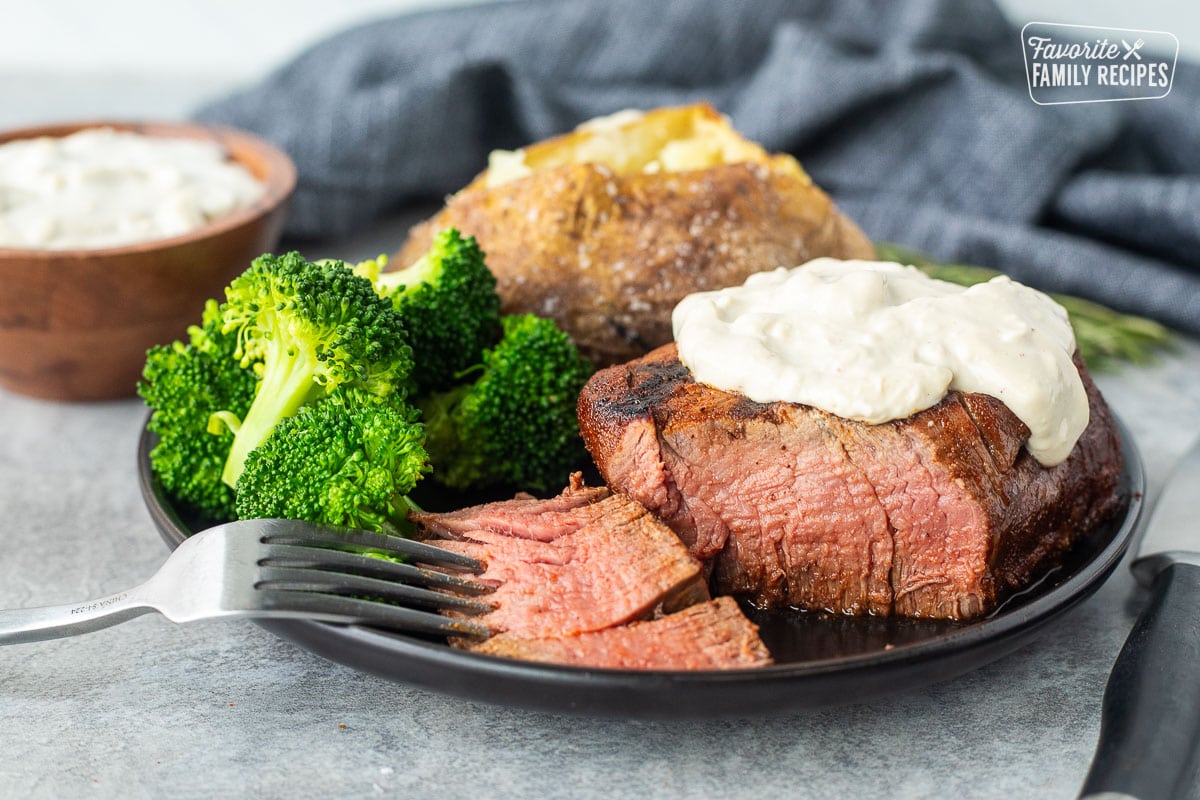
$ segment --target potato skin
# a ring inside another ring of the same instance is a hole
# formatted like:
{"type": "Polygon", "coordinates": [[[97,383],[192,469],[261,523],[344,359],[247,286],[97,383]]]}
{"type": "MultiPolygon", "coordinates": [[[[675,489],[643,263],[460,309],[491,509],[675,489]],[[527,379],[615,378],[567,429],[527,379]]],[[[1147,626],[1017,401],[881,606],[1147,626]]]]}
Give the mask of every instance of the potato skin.
{"type": "Polygon", "coordinates": [[[442,211],[415,227],[393,263],[399,266],[409,263],[427,249],[435,232],[450,225],[477,238],[497,278],[505,314],[529,312],[554,318],[598,367],[626,361],[672,340],[671,315],[674,307],[686,294],[741,284],[752,272],[795,266],[818,256],[873,259],[875,250],[867,238],[802,171],[746,161],[678,172],[642,172],[620,175],[597,163],[569,164],[543,170],[490,189],[482,176],[450,198],[442,211]]]}

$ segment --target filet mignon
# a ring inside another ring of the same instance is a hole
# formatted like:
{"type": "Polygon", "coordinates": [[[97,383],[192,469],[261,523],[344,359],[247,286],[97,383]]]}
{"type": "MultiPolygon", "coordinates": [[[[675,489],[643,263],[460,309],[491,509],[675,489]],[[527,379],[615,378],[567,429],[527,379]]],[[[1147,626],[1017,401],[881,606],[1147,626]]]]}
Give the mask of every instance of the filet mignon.
{"type": "Polygon", "coordinates": [[[476,647],[476,651],[525,660],[603,668],[675,670],[750,668],[772,664],[772,660],[755,627],[746,617],[732,598],[722,597],[691,606],[663,617],[579,635],[529,639],[503,634],[491,638],[476,647]]]}
{"type": "Polygon", "coordinates": [[[628,494],[662,518],[706,565],[713,593],[742,595],[765,607],[791,606],[832,611],[964,619],[990,612],[1004,596],[1056,563],[1074,539],[1117,511],[1121,452],[1114,420],[1080,361],[1076,360],[1090,399],[1090,424],[1067,461],[1044,469],[1022,446],[1030,431],[999,401],[989,396],[951,392],[940,404],[903,420],[872,426],[845,420],[810,407],[786,403],[763,404],[695,382],[671,344],[631,362],[598,371],[579,399],[579,419],[585,442],[609,487],[628,494]]]}
{"type": "Polygon", "coordinates": [[[669,612],[709,598],[699,564],[668,527],[627,496],[603,492],[606,496],[557,515],[557,535],[548,535],[544,503],[520,499],[505,502],[511,506],[504,514],[504,504],[492,504],[462,511],[448,523],[439,519],[440,515],[417,514],[412,519],[428,534],[445,534],[453,525],[458,527],[455,538],[437,543],[442,547],[474,557],[487,566],[478,581],[495,587],[487,599],[496,609],[479,620],[495,631],[525,638],[567,636],[609,628],[662,611],[669,612]],[[467,521],[479,510],[476,522],[467,521]],[[521,535],[532,530],[537,536],[521,535]]]}
{"type": "Polygon", "coordinates": [[[575,530],[602,515],[606,508],[596,505],[612,493],[607,487],[589,487],[584,485],[580,473],[572,475],[570,485],[558,495],[545,499],[523,494],[514,498],[472,506],[454,511],[437,513],[417,512],[410,514],[410,520],[425,532],[425,536],[449,539],[461,539],[472,531],[487,530],[521,538],[550,541],[575,530]]]}
{"type": "Polygon", "coordinates": [[[772,663],[755,627],[731,598],[711,602],[700,564],[667,526],[629,497],[603,487],[585,487],[577,474],[562,494],[545,500],[524,496],[444,513],[414,513],[410,517],[424,537],[438,538],[440,546],[478,558],[487,566],[479,580],[495,587],[487,598],[496,609],[479,619],[497,633],[483,642],[455,641],[457,646],[504,657],[593,667],[678,670],[744,668],[772,663]]]}

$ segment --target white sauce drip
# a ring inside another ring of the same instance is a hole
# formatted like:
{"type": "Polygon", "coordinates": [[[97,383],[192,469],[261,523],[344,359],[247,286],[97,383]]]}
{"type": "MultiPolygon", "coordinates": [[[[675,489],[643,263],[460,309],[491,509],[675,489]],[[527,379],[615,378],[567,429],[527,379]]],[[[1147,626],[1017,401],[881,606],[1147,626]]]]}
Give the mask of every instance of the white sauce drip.
{"type": "Polygon", "coordinates": [[[781,269],[752,275],[743,286],[689,295],[674,308],[673,326],[680,357],[698,381],[723,390],[739,392],[760,403],[783,401],[810,405],[842,417],[872,424],[901,419],[937,404],[949,390],[986,394],[1001,400],[1032,431],[1026,447],[1040,463],[1049,467],[1066,459],[1089,421],[1089,406],[1082,380],[1071,359],[1076,343],[1065,310],[1046,295],[1002,276],[968,288],[929,278],[915,268],[898,264],[821,258],[794,269],[781,269]]]}
{"type": "Polygon", "coordinates": [[[42,137],[13,141],[0,145],[0,247],[32,249],[103,248],[176,236],[195,229],[216,218],[253,203],[265,189],[242,165],[232,161],[217,142],[153,136],[96,127],[58,138],[42,137]]]}

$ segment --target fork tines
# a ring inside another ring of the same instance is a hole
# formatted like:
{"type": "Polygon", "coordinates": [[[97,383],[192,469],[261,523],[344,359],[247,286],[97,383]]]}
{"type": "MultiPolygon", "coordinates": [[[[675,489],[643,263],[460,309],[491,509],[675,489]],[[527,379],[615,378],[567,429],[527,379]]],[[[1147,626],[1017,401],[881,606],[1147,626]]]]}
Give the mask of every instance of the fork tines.
{"type": "Polygon", "coordinates": [[[485,639],[492,635],[492,631],[486,626],[472,619],[448,617],[440,614],[361,598],[310,592],[266,589],[260,591],[264,609],[281,611],[299,617],[345,624],[349,622],[409,632],[485,639]]]}
{"type": "Polygon", "coordinates": [[[482,572],[483,565],[474,559],[425,543],[368,531],[319,527],[305,530],[283,530],[263,534],[256,587],[272,606],[330,620],[349,619],[371,625],[435,634],[486,638],[492,632],[484,625],[467,617],[493,611],[493,606],[477,598],[493,589],[462,575],[462,571],[482,572]],[[451,618],[438,611],[453,612],[451,618]],[[442,572],[445,567],[458,572],[442,572]]]}
{"type": "Polygon", "coordinates": [[[361,530],[324,527],[312,527],[314,535],[291,532],[270,533],[263,536],[261,541],[266,544],[293,545],[310,548],[321,548],[359,553],[367,550],[424,564],[465,569],[477,573],[482,571],[483,565],[476,559],[421,542],[381,533],[361,530]]]}
{"type": "Polygon", "coordinates": [[[264,567],[286,567],[317,570],[335,570],[371,578],[400,582],[476,596],[492,591],[489,587],[458,574],[447,573],[409,563],[402,563],[347,550],[336,550],[329,548],[276,543],[269,544],[265,555],[259,562],[264,567]]]}

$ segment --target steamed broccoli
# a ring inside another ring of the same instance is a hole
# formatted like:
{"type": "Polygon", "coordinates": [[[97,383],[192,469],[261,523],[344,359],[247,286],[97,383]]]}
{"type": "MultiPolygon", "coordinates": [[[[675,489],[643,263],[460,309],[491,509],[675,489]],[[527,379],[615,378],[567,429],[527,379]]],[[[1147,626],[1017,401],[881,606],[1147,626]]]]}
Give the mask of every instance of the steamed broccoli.
{"type": "Polygon", "coordinates": [[[218,411],[241,416],[250,408],[257,382],[253,372],[240,366],[234,354],[238,343],[234,335],[221,333],[221,311],[215,299],[207,302],[200,325],[189,328],[189,341],[156,346],[149,350],[138,392],[152,410],[147,427],[159,438],[150,455],[151,464],[163,487],[189,512],[215,520],[232,518],[234,510],[234,491],[220,479],[234,435],[227,430],[210,433],[209,417],[218,411]]]}
{"type": "Polygon", "coordinates": [[[295,252],[280,256],[262,255],[226,288],[226,302],[222,307],[222,333],[237,335],[236,357],[242,367],[252,368],[260,380],[253,402],[242,418],[233,412],[215,415],[235,433],[222,476],[226,484],[235,487],[248,455],[267,439],[276,424],[340,386],[349,384],[381,396],[407,394],[413,361],[403,322],[390,301],[376,294],[372,283],[339,261],[311,263],[295,252]]]}
{"type": "Polygon", "coordinates": [[[347,385],[304,407],[291,417],[281,420],[263,443],[249,453],[236,488],[236,510],[238,518],[282,518],[303,519],[326,524],[393,532],[404,523],[411,504],[406,497],[428,469],[418,411],[393,395],[384,397],[347,385]]]}
{"type": "Polygon", "coordinates": [[[563,486],[570,471],[579,464],[585,454],[578,428],[576,405],[579,393],[594,369],[590,362],[581,356],[571,339],[552,320],[530,315],[515,315],[502,318],[503,336],[497,345],[484,351],[473,381],[417,400],[425,418],[427,445],[435,479],[452,488],[503,486],[539,491],[563,486]]]}
{"type": "Polygon", "coordinates": [[[484,255],[473,237],[463,237],[456,229],[448,228],[437,233],[429,250],[414,263],[399,271],[381,272],[387,258],[364,262],[356,267],[356,272],[372,280],[380,294],[391,298],[403,318],[413,350],[415,363],[413,379],[420,394],[445,389],[455,384],[457,375],[477,362],[479,353],[498,339],[500,332],[500,299],[496,291],[496,279],[486,265],[484,255]]]}
{"type": "Polygon", "coordinates": [[[439,234],[428,253],[403,272],[380,274],[384,259],[350,268],[341,261],[309,262],[296,253],[261,256],[225,290],[225,302],[210,301],[188,341],[151,349],[140,391],[154,410],[149,428],[162,439],[152,456],[155,471],[176,501],[211,518],[287,517],[376,530],[395,530],[405,525],[411,492],[430,469],[442,484],[452,488],[558,489],[584,456],[575,413],[576,398],[593,369],[553,321],[531,315],[500,317],[496,284],[475,241],[449,229],[439,234]],[[421,412],[411,405],[419,385],[421,412]]]}

